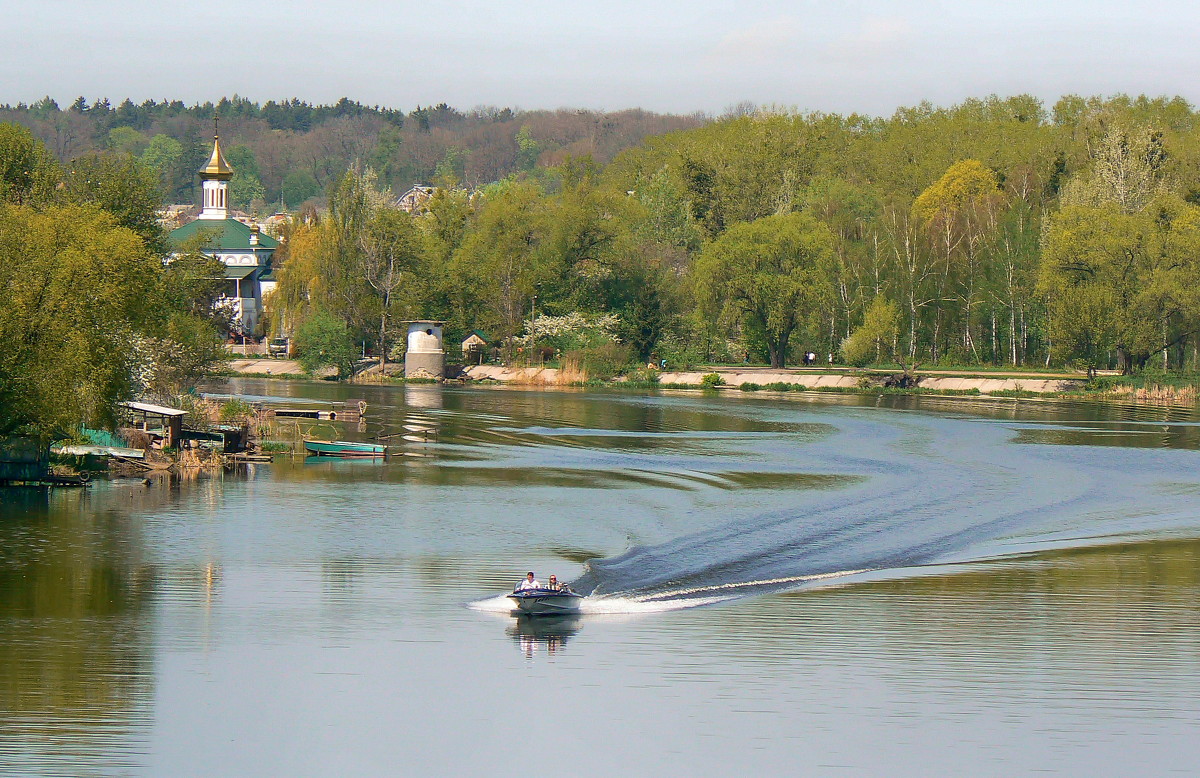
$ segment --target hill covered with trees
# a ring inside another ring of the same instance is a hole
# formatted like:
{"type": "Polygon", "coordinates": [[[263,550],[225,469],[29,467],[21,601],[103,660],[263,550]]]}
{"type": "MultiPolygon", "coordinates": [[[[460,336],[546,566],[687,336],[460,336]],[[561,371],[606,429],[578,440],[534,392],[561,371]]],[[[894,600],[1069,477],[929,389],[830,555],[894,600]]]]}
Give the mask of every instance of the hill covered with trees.
{"type": "Polygon", "coordinates": [[[195,203],[195,173],[210,153],[213,117],[220,117],[220,130],[227,157],[236,172],[231,194],[236,208],[265,210],[296,208],[310,198],[320,198],[354,162],[371,166],[383,184],[400,193],[415,184],[452,181],[471,188],[543,165],[554,165],[569,156],[589,155],[601,163],[652,135],[700,125],[703,119],[630,110],[610,113],[580,110],[526,111],[485,107],[463,112],[444,104],[405,111],[364,105],[344,98],[332,105],[317,105],[296,99],[258,103],[237,96],[191,106],[178,101],[123,101],[114,106],[105,98],[89,101],[81,96],[65,109],[48,97],[32,104],[0,105],[0,121],[25,125],[62,163],[94,151],[129,152],[157,172],[167,203],[195,203]]]}

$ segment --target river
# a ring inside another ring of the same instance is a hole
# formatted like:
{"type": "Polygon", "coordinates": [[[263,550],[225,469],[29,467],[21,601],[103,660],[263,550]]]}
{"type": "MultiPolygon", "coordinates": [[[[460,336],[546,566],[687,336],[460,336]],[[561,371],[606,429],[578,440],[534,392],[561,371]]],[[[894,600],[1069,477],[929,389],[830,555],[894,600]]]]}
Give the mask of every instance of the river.
{"type": "Polygon", "coordinates": [[[1191,773],[1200,754],[1200,416],[1195,409],[1035,400],[748,393],[528,391],[504,388],[373,387],[235,378],[206,387],[210,393],[314,403],[365,398],[369,417],[361,428],[328,424],[315,435],[362,439],[385,436],[402,454],[382,462],[279,460],[235,473],[181,480],[99,482],[86,490],[6,490],[0,508],[0,775],[618,775],[836,774],[951,775],[1191,773]],[[513,618],[502,595],[528,570],[556,574],[589,594],[582,617],[539,622],[513,618]]]}

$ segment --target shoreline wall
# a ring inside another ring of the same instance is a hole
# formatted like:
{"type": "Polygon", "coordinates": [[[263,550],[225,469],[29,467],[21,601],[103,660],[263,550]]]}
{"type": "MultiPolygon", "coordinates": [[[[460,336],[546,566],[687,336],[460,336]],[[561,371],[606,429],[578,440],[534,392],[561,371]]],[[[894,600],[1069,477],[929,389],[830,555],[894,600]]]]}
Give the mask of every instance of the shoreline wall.
{"type": "MultiPolygon", "coordinates": [[[[718,369],[704,372],[696,371],[681,372],[665,371],[659,374],[660,383],[701,385],[704,375],[713,372],[720,374],[726,386],[735,388],[744,383],[752,383],[764,386],[773,383],[800,384],[808,388],[858,388],[861,374],[841,373],[744,372],[736,369],[718,369]]],[[[978,390],[981,394],[1019,390],[1042,394],[1071,390],[1079,387],[1083,382],[1058,378],[1043,379],[1033,378],[988,378],[932,375],[923,377],[919,384],[920,388],[934,390],[963,391],[978,390]]],[[[530,385],[554,385],[559,383],[559,371],[552,368],[528,368],[482,365],[467,367],[463,372],[473,380],[494,380],[500,382],[530,385]]]]}

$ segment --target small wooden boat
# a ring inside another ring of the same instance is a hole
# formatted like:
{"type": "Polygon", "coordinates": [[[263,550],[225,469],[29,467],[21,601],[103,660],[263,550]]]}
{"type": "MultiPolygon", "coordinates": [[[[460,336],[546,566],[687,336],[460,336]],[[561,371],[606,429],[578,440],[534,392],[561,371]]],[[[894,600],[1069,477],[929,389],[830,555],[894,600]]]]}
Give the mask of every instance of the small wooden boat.
{"type": "Polygon", "coordinates": [[[305,439],[304,444],[305,448],[309,455],[335,457],[354,457],[381,458],[387,456],[387,446],[371,443],[348,441],[312,440],[305,439]]]}

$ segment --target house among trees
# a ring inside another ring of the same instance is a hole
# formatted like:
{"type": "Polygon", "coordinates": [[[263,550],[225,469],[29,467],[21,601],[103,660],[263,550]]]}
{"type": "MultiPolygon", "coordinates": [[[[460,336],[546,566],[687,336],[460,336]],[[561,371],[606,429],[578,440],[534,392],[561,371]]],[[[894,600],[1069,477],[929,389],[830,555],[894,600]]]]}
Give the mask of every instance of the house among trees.
{"type": "Polygon", "coordinates": [[[474,329],[462,342],[461,348],[464,360],[469,364],[482,364],[485,358],[486,351],[491,342],[487,335],[480,330],[474,329]]]}
{"type": "Polygon", "coordinates": [[[214,133],[213,151],[207,163],[199,172],[202,183],[201,211],[195,220],[170,232],[169,239],[177,250],[199,235],[203,236],[201,251],[205,254],[219,259],[224,263],[226,283],[224,298],[231,307],[233,328],[237,334],[255,335],[263,318],[263,300],[276,284],[271,260],[278,243],[274,238],[262,233],[256,225],[248,225],[232,217],[229,204],[229,183],[234,173],[222,154],[218,135],[214,133]]]}
{"type": "Polygon", "coordinates": [[[396,207],[409,213],[412,213],[422,209],[427,202],[431,199],[435,191],[434,187],[430,186],[416,185],[411,188],[398,198],[396,202],[396,207]]]}

